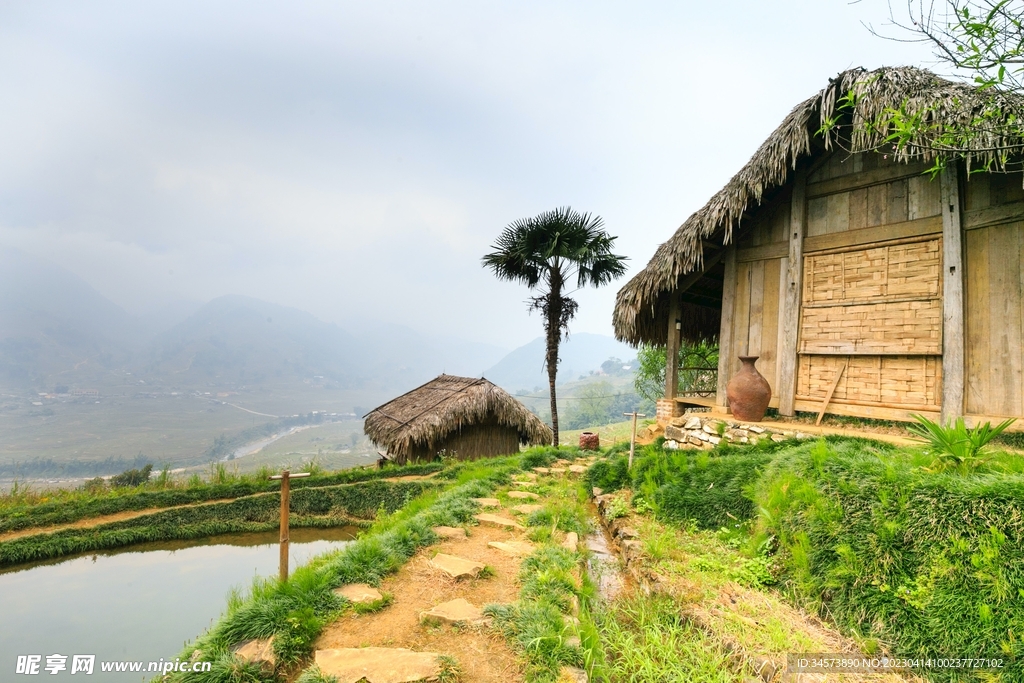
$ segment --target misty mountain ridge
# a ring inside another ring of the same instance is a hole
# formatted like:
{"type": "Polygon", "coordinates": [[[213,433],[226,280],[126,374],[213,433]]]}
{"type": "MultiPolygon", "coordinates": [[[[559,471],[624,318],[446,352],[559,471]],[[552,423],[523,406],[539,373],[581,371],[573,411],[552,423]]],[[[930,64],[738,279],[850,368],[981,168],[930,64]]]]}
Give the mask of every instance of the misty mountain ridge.
{"type": "MultiPolygon", "coordinates": [[[[576,380],[582,375],[601,368],[602,363],[611,358],[618,358],[626,364],[636,357],[636,350],[610,336],[582,332],[572,334],[559,347],[559,362],[557,381],[558,385],[576,380]]],[[[546,352],[546,342],[543,336],[538,338],[516,349],[484,372],[484,377],[511,392],[521,391],[532,392],[548,386],[548,378],[544,363],[546,352]]]]}

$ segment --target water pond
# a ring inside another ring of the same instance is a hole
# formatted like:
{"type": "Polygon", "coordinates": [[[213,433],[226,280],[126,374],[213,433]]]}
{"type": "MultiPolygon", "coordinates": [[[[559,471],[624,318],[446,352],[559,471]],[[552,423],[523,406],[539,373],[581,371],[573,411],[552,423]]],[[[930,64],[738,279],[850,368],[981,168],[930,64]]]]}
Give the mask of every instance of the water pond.
{"type": "MultiPolygon", "coordinates": [[[[150,680],[153,674],[99,672],[99,662],[124,660],[147,661],[174,659],[184,645],[209,627],[223,612],[229,590],[234,587],[248,588],[254,576],[274,576],[278,570],[277,531],[265,533],[224,535],[194,541],[149,543],[114,551],[10,568],[0,573],[0,680],[19,679],[15,674],[18,655],[42,655],[43,668],[48,654],[69,655],[67,669],[54,675],[39,669],[46,680],[78,680],[70,674],[72,654],[96,654],[97,670],[89,680],[133,681],[150,680]]],[[[290,555],[292,568],[325,551],[340,548],[355,537],[355,527],[328,529],[291,529],[290,555]]]]}

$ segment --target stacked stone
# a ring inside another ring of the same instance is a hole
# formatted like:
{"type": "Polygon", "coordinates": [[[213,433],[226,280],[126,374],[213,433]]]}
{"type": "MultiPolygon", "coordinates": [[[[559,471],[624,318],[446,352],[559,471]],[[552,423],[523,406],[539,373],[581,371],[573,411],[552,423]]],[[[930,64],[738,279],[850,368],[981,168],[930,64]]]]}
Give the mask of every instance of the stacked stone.
{"type": "Polygon", "coordinates": [[[687,448],[712,449],[723,441],[745,444],[753,444],[766,437],[778,442],[790,437],[807,438],[808,435],[795,431],[738,422],[711,417],[702,417],[698,415],[690,414],[671,419],[664,429],[665,442],[664,447],[671,450],[687,448]]]}

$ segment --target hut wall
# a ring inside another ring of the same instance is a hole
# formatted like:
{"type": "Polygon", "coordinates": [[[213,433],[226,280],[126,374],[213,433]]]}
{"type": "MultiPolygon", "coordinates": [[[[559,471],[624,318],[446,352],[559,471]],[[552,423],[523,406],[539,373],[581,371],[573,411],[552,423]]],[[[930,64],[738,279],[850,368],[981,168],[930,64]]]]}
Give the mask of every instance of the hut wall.
{"type": "Polygon", "coordinates": [[[964,216],[965,234],[965,401],[968,414],[983,416],[1024,416],[1024,265],[1024,191],[1021,174],[1000,175],[976,174],[965,183],[966,209],[964,216]]]}
{"type": "MultiPolygon", "coordinates": [[[[832,396],[829,412],[882,417],[903,417],[910,411],[938,413],[942,396],[942,224],[939,180],[923,174],[924,166],[891,163],[878,154],[832,154],[807,174],[803,256],[803,287],[797,341],[796,409],[818,411],[840,368],[846,365],[832,396]]],[[[737,279],[732,334],[730,375],[740,367],[735,357],[741,353],[762,355],[758,367],[775,392],[779,380],[777,359],[782,340],[784,278],[788,265],[791,192],[758,210],[737,241],[737,279]]]]}
{"type": "Polygon", "coordinates": [[[463,427],[431,447],[425,444],[416,444],[409,460],[416,461],[433,461],[442,450],[452,457],[462,460],[468,460],[519,453],[520,446],[519,435],[517,429],[496,424],[486,424],[463,427]]]}

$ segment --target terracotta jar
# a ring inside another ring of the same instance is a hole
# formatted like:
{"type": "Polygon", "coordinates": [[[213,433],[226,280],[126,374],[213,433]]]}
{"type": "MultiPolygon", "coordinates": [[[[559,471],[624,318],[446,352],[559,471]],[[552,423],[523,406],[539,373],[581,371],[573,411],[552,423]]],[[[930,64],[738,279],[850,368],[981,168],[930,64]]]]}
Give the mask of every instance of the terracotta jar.
{"type": "Polygon", "coordinates": [[[586,431],[580,435],[579,442],[579,448],[582,450],[592,450],[594,451],[599,450],[599,434],[586,431]]]}
{"type": "Polygon", "coordinates": [[[742,363],[740,370],[729,381],[727,387],[727,396],[732,415],[738,420],[756,422],[762,420],[764,416],[771,398],[771,389],[769,383],[756,369],[755,363],[759,356],[738,356],[742,363]]]}

